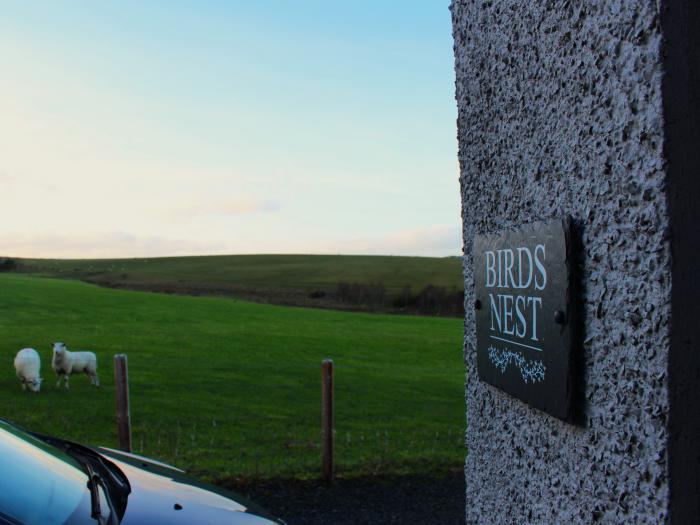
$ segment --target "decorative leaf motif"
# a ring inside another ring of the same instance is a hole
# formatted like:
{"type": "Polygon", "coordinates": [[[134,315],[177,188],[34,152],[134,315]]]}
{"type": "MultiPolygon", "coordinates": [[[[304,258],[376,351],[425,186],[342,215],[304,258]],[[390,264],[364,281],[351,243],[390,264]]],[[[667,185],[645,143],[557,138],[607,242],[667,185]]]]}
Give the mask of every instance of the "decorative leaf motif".
{"type": "Polygon", "coordinates": [[[518,367],[525,383],[534,383],[544,381],[546,367],[542,361],[537,359],[532,360],[525,358],[521,352],[502,349],[490,346],[488,352],[490,361],[503,373],[511,363],[518,367]]]}

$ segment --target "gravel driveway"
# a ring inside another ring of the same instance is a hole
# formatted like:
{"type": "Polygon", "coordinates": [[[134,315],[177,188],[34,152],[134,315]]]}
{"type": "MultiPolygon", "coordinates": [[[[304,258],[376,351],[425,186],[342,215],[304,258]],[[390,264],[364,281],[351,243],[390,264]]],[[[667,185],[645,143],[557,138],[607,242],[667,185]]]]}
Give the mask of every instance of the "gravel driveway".
{"type": "Polygon", "coordinates": [[[462,471],[454,471],[440,477],[411,476],[391,477],[367,477],[348,479],[339,479],[329,488],[318,481],[278,480],[259,482],[249,482],[234,480],[220,484],[260,504],[273,514],[282,518],[290,525],[399,524],[435,524],[464,525],[465,487],[464,477],[462,471]]]}

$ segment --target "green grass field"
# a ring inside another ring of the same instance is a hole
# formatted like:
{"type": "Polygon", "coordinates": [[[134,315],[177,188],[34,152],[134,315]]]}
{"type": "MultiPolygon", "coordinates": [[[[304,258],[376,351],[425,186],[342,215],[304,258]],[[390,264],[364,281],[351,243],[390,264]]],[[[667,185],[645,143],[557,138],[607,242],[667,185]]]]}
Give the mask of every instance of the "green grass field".
{"type": "Polygon", "coordinates": [[[96,279],[125,280],[136,283],[181,283],[199,286],[205,284],[222,287],[232,284],[255,287],[319,289],[332,289],[339,282],[384,283],[387,289],[398,291],[405,286],[417,289],[429,285],[462,287],[461,260],[457,257],[434,258],[426,257],[319,255],[227,255],[221,256],[175,257],[128,259],[81,259],[67,260],[45,259],[21,259],[23,265],[30,270],[56,276],[82,276],[96,279]]]}
{"type": "Polygon", "coordinates": [[[213,480],[228,477],[315,477],[320,469],[320,363],[323,358],[335,359],[336,457],[339,475],[433,471],[462,465],[465,452],[463,436],[464,427],[462,343],[462,321],[457,319],[368,314],[266,305],[221,298],[175,296],[101,288],[80,282],[0,273],[0,367],[1,416],[35,430],[89,443],[116,446],[112,357],[117,353],[128,353],[129,364],[134,451],[170,462],[213,480]],[[97,353],[102,387],[94,390],[85,376],[72,378],[70,391],[56,389],[50,362],[50,342],[62,340],[73,350],[89,349],[97,353]],[[16,351],[30,345],[41,353],[44,385],[39,395],[21,391],[12,363],[16,351]]]}
{"type": "MultiPolygon", "coordinates": [[[[416,294],[429,284],[451,290],[461,290],[463,285],[461,259],[457,257],[433,258],[427,257],[294,255],[233,255],[228,256],[174,257],[144,259],[68,260],[34,259],[20,259],[22,271],[46,276],[78,279],[106,286],[151,291],[162,291],[196,295],[223,295],[276,304],[314,306],[333,308],[342,307],[333,295],[339,283],[381,284],[386,292],[386,305],[409,291],[416,294]],[[318,291],[328,293],[326,297],[310,299],[309,294],[318,291]]],[[[363,310],[383,310],[374,305],[363,310]]]]}

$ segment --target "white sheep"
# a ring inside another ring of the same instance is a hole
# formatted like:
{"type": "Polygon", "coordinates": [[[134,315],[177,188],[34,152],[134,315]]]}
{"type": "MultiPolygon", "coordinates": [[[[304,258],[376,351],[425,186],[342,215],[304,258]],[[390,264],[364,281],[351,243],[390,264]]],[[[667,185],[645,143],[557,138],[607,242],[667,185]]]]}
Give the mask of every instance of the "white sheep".
{"type": "Polygon", "coordinates": [[[32,348],[24,348],[18,352],[14,360],[14,365],[17,377],[21,380],[22,388],[25,391],[28,385],[31,392],[39,392],[42,380],[40,376],[41,361],[38,352],[32,348]]]}
{"type": "Polygon", "coordinates": [[[70,374],[84,372],[90,377],[92,385],[99,387],[99,379],[97,373],[97,360],[96,355],[92,352],[83,351],[79,352],[70,352],[63,342],[55,342],[53,346],[52,368],[58,376],[57,387],[59,387],[61,382],[61,376],[63,376],[65,384],[65,388],[69,389],[69,378],[70,374]]]}

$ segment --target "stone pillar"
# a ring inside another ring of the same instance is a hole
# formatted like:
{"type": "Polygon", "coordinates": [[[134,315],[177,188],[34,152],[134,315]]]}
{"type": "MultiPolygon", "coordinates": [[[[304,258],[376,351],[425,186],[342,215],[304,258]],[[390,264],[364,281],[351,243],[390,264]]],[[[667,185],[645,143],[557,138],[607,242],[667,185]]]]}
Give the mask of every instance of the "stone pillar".
{"type": "Polygon", "coordinates": [[[466,514],[468,523],[674,523],[693,523],[700,514],[700,368],[698,286],[700,270],[700,6],[693,0],[590,0],[568,1],[511,0],[452,0],[464,247],[466,400],[467,406],[466,514]],[[474,236],[534,221],[571,216],[577,240],[581,338],[577,357],[580,391],[575,402],[579,420],[573,424],[560,421],[480,381],[475,368],[472,247],[474,236]]]}

